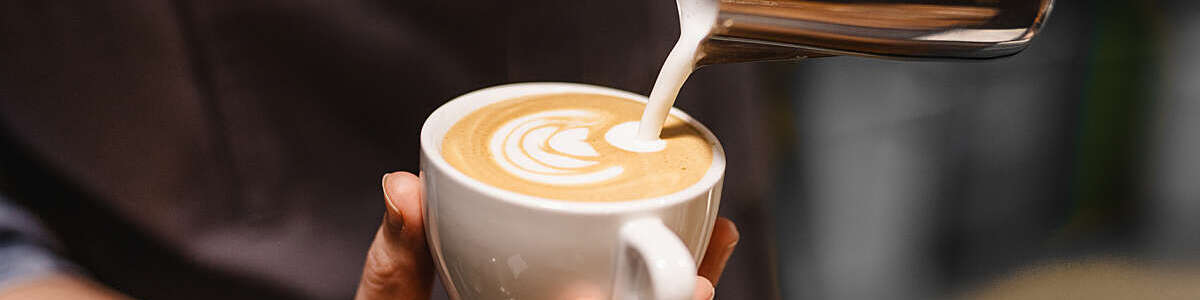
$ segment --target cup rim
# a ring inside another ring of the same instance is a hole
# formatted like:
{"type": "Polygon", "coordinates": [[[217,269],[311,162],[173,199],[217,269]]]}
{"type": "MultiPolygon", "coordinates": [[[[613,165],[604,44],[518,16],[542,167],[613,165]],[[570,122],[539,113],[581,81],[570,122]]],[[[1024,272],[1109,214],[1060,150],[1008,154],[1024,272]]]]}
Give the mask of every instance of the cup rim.
{"type": "Polygon", "coordinates": [[[726,157],[722,146],[716,137],[709,129],[686,113],[674,107],[670,108],[670,114],[693,126],[711,143],[713,156],[711,165],[699,181],[681,190],[665,195],[654,197],[612,202],[583,202],[539,197],[502,189],[471,177],[450,165],[441,155],[438,142],[445,134],[435,136],[430,128],[445,122],[448,129],[468,114],[489,104],[522,96],[564,93],[588,93],[614,96],[645,103],[649,99],[645,96],[613,88],[585,84],[562,82],[527,82],[498,85],[476,90],[456,97],[438,107],[424,122],[421,131],[421,152],[432,165],[450,178],[482,194],[513,204],[537,209],[587,214],[615,214],[656,209],[678,204],[710,192],[723,180],[726,163],[726,157]],[[445,116],[460,108],[453,106],[466,106],[467,112],[459,116],[445,116]]]}

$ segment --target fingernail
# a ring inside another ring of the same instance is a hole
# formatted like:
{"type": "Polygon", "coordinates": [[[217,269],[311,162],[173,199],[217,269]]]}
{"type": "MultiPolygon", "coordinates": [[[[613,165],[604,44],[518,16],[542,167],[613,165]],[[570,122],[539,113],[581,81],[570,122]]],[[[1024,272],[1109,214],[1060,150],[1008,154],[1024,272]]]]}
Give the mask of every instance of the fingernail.
{"type": "Polygon", "coordinates": [[[715,287],[714,287],[710,289],[708,293],[709,293],[708,299],[711,300],[715,299],[715,287]]]}
{"type": "Polygon", "coordinates": [[[381,189],[385,198],[386,203],[389,207],[393,207],[391,199],[389,193],[388,195],[387,182],[387,178],[393,173],[384,173],[381,179],[381,189]]]}
{"type": "Polygon", "coordinates": [[[382,176],[381,183],[385,200],[385,204],[387,207],[387,211],[385,211],[385,222],[391,227],[395,229],[403,229],[403,216],[398,214],[399,211],[388,192],[387,185],[388,177],[395,173],[392,173],[386,173],[382,176]],[[393,212],[398,212],[395,214],[391,213],[393,212]]]}

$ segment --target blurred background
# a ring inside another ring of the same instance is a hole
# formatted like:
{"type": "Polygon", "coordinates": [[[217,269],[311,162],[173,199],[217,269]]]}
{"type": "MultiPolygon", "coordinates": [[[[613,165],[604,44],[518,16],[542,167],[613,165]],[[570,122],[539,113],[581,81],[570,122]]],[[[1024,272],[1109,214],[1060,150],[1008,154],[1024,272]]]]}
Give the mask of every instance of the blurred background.
{"type": "MultiPolygon", "coordinates": [[[[55,262],[76,266],[97,282],[140,299],[347,299],[354,293],[366,250],[381,218],[379,175],[394,170],[417,171],[417,137],[422,119],[445,100],[476,89],[509,82],[566,81],[605,85],[647,95],[662,61],[679,34],[674,2],[669,0],[521,1],[127,1],[0,2],[0,198],[0,276],[23,264],[43,269],[55,262]]],[[[1034,44],[1016,56],[992,61],[900,62],[848,57],[819,58],[797,62],[715,65],[695,72],[675,103],[713,129],[723,142],[730,159],[720,213],[738,223],[742,238],[717,288],[718,299],[1200,299],[1200,101],[1200,2],[1183,0],[1060,0],[1034,44]]]]}
{"type": "Polygon", "coordinates": [[[1073,295],[1080,298],[1196,299],[1200,292],[1200,166],[1200,7],[1195,1],[1058,1],[1045,30],[1027,50],[1011,58],[982,62],[896,62],[847,57],[814,59],[792,64],[764,65],[771,107],[768,119],[775,130],[771,170],[775,180],[766,210],[774,219],[774,243],[780,292],[783,299],[923,299],[949,297],[1024,299],[1073,295]]]}

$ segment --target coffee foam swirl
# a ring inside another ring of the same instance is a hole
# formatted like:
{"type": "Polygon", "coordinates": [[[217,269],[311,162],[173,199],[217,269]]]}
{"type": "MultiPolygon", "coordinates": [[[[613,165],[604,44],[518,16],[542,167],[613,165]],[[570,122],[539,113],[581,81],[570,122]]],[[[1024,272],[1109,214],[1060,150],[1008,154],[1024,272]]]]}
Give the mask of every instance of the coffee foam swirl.
{"type": "Polygon", "coordinates": [[[574,185],[601,182],[615,177],[625,172],[622,166],[610,166],[594,171],[585,171],[589,167],[599,164],[597,150],[585,141],[590,131],[586,126],[594,126],[601,121],[601,112],[573,109],[547,111],[524,116],[507,122],[493,133],[489,144],[493,161],[506,171],[520,178],[545,184],[562,185],[574,185]]]}
{"type": "Polygon", "coordinates": [[[694,128],[675,117],[670,117],[664,128],[661,141],[645,143],[635,140],[636,124],[646,104],[612,96],[588,94],[554,94],[533,96],[497,102],[476,110],[457,122],[443,138],[441,154],[454,168],[479,181],[507,190],[550,199],[581,201],[622,201],[666,195],[683,189],[698,182],[712,163],[712,144],[694,128]]]}

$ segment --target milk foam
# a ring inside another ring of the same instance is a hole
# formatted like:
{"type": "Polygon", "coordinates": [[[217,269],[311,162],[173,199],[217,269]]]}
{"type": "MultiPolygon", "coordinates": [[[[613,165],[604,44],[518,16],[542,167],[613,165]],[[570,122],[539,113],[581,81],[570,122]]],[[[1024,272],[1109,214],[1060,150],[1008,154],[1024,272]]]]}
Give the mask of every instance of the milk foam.
{"type": "Polygon", "coordinates": [[[644,140],[636,138],[636,134],[638,129],[638,122],[632,121],[619,124],[612,127],[605,135],[605,140],[610,144],[616,147],[627,151],[636,152],[657,152],[665,149],[668,143],[664,140],[656,138],[651,140],[644,140]]]}
{"type": "Polygon", "coordinates": [[[581,159],[575,157],[599,157],[598,151],[585,141],[589,133],[589,129],[581,126],[595,125],[600,116],[597,112],[573,109],[562,109],[541,112],[517,118],[505,123],[492,134],[489,145],[493,161],[506,171],[520,178],[545,184],[562,185],[573,185],[595,183],[611,179],[622,174],[625,168],[619,166],[614,166],[591,172],[583,172],[579,169],[599,164],[598,161],[581,159]]]}

